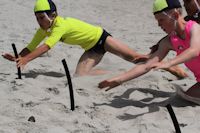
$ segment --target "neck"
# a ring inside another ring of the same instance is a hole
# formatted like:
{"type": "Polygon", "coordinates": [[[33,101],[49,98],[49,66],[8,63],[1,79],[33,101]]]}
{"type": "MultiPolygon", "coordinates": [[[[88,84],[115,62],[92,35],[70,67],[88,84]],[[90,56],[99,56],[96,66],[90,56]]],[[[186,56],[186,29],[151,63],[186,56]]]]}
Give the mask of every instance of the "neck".
{"type": "Polygon", "coordinates": [[[176,31],[177,36],[181,38],[181,39],[185,39],[185,27],[187,22],[183,20],[181,21],[177,21],[177,27],[175,31],[176,31]]]}

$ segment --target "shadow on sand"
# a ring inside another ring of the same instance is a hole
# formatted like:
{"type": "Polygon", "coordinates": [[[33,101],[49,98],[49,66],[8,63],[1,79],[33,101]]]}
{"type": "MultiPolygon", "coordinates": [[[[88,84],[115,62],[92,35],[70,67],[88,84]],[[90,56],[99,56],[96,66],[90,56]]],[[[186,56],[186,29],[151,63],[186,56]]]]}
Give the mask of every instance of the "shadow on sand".
{"type": "Polygon", "coordinates": [[[63,73],[54,72],[52,71],[48,72],[42,71],[38,71],[30,70],[30,71],[26,73],[22,73],[22,76],[25,76],[25,78],[35,78],[40,75],[48,76],[53,77],[58,77],[56,78],[63,77],[66,75],[63,73]]]}
{"type": "Polygon", "coordinates": [[[110,106],[116,108],[121,108],[129,106],[133,106],[137,107],[142,108],[148,107],[148,112],[143,113],[135,115],[125,113],[122,115],[118,116],[119,119],[124,120],[134,119],[145,114],[156,112],[160,110],[159,107],[164,107],[168,104],[171,104],[171,106],[177,107],[196,106],[196,104],[190,102],[183,99],[179,96],[176,95],[176,92],[166,92],[155,90],[154,90],[147,88],[131,88],[126,91],[120,96],[115,96],[113,100],[109,103],[105,103],[99,104],[94,103],[95,106],[100,106],[105,105],[110,106]],[[131,100],[133,99],[129,99],[130,94],[134,92],[134,91],[138,91],[142,93],[148,93],[152,94],[153,97],[151,98],[145,98],[141,100],[137,101],[131,100]],[[167,100],[156,102],[153,100],[157,98],[167,98],[167,100]]]}

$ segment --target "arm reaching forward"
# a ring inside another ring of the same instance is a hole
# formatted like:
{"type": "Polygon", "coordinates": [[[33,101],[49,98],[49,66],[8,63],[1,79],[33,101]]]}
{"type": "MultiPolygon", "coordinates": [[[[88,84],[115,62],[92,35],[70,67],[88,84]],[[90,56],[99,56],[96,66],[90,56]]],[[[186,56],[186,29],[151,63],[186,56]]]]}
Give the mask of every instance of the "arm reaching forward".
{"type": "Polygon", "coordinates": [[[169,37],[167,37],[160,42],[158,50],[153,54],[152,54],[150,58],[146,63],[137,65],[135,67],[128,71],[115,77],[105,80],[99,83],[98,87],[101,89],[106,88],[107,88],[106,91],[107,91],[125,82],[138,77],[142,75],[143,75],[148,72],[153,68],[154,68],[154,64],[155,64],[161,61],[167,54],[171,49],[171,45],[169,39],[169,37]]]}
{"type": "Polygon", "coordinates": [[[22,70],[26,64],[30,61],[45,53],[50,49],[48,45],[44,44],[42,45],[37,48],[32,52],[23,57],[18,57],[20,58],[16,59],[17,63],[17,67],[22,67],[22,70]]]}

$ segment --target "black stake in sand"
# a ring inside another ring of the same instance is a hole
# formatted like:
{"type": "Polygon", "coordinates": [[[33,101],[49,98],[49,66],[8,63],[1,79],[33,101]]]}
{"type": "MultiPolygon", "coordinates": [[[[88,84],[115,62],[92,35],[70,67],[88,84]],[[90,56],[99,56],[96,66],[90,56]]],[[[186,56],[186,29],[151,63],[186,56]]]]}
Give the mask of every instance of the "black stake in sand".
{"type": "Polygon", "coordinates": [[[177,120],[174,112],[170,104],[166,105],[168,111],[172,119],[176,132],[177,133],[181,133],[181,132],[178,121],[177,120]]]}
{"type": "MultiPolygon", "coordinates": [[[[15,56],[15,58],[18,58],[19,57],[17,51],[17,50],[14,43],[13,42],[12,46],[15,56]]],[[[20,67],[16,68],[18,69],[18,79],[21,79],[21,71],[20,67]]]]}
{"type": "Polygon", "coordinates": [[[62,61],[66,74],[68,82],[69,88],[70,97],[71,105],[71,109],[72,111],[75,110],[74,100],[73,87],[72,85],[70,73],[66,62],[64,58],[62,61]]]}

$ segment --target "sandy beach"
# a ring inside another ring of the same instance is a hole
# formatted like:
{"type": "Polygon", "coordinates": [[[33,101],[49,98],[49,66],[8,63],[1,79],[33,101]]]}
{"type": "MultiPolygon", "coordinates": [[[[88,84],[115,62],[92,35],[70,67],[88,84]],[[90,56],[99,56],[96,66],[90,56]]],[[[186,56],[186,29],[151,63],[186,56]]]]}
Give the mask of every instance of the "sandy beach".
{"type": "MultiPolygon", "coordinates": [[[[164,70],[152,71],[145,75],[125,83],[109,91],[100,90],[97,86],[99,82],[130,69],[135,65],[111,54],[107,53],[100,64],[95,68],[104,69],[110,71],[107,75],[75,77],[73,76],[78,60],[84,51],[80,47],[67,45],[60,42],[46,54],[30,62],[22,72],[22,79],[17,79],[17,71],[15,62],[10,62],[1,57],[0,64],[0,133],[176,133],[170,116],[165,106],[171,104],[178,120],[182,133],[198,133],[200,130],[200,106],[184,100],[176,95],[176,88],[181,87],[185,89],[189,88],[195,81],[195,79],[190,71],[185,69],[188,73],[189,77],[185,79],[179,80],[174,76],[164,70]],[[71,112],[68,84],[63,66],[61,60],[66,59],[72,79],[75,101],[75,110],[71,112]],[[27,121],[32,115],[35,119],[35,122],[27,121]]],[[[101,26],[111,33],[114,37],[125,43],[131,48],[141,53],[148,53],[150,47],[160,40],[165,34],[157,25],[157,23],[152,13],[152,4],[153,0],[85,0],[54,0],[58,10],[59,15],[65,17],[74,17],[92,24],[101,26]]],[[[35,0],[1,0],[0,7],[0,30],[0,53],[13,53],[11,44],[14,42],[19,52],[30,42],[38,26],[33,10],[35,0]]],[[[175,53],[171,52],[168,58],[174,57],[175,53]]],[[[186,66],[180,65],[184,68],[186,66]]]]}

